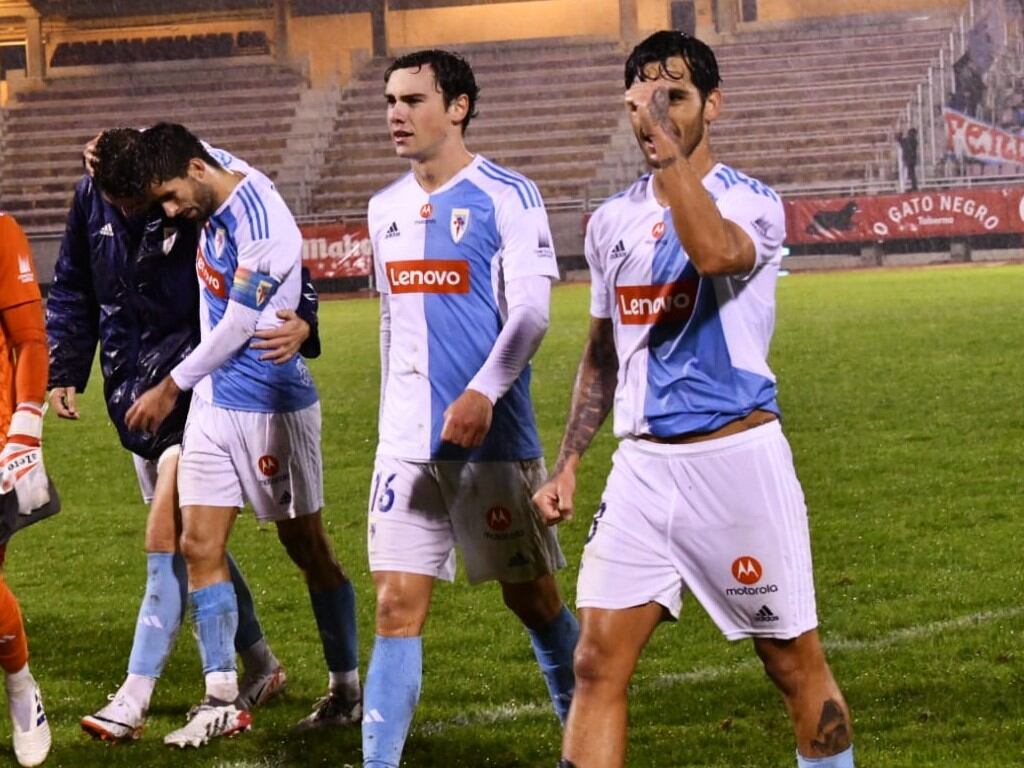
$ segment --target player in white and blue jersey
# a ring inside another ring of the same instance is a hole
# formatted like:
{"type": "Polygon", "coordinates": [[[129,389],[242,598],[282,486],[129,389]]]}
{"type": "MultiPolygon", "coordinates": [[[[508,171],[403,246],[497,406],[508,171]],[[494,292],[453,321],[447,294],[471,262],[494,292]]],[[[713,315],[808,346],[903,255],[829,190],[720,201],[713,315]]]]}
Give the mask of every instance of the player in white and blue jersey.
{"type": "Polygon", "coordinates": [[[456,545],[461,550],[470,583],[498,580],[506,604],[526,627],[559,719],[565,718],[573,689],[572,656],[578,632],[575,619],[562,602],[553,573],[565,563],[553,532],[541,522],[530,499],[546,475],[530,397],[530,360],[547,330],[551,283],[558,275],[547,217],[540,194],[533,182],[466,150],[463,134],[473,114],[478,91],[472,71],[462,58],[444,51],[422,51],[398,58],[385,73],[389,131],[398,155],[410,161],[412,171],[371,198],[368,215],[381,308],[381,398],[378,446],[369,506],[369,558],[377,592],[376,639],[366,682],[363,728],[364,767],[396,768],[422,687],[422,632],[435,580],[453,580],[456,545]]]}
{"type": "Polygon", "coordinates": [[[296,308],[301,290],[301,235],[284,201],[264,174],[238,161],[224,168],[195,137],[180,125],[160,124],[145,131],[141,140],[141,165],[154,199],[169,216],[198,220],[204,224],[195,263],[200,284],[201,342],[160,384],[139,397],[125,418],[129,428],[152,432],[169,412],[179,392],[192,390],[193,398],[184,434],[177,478],[183,528],[181,542],[206,680],[206,697],[185,727],[166,736],[166,744],[198,747],[210,738],[248,729],[252,716],[237,705],[238,688],[232,640],[238,619],[236,597],[228,575],[224,549],[238,509],[247,501],[260,521],[274,521],[280,540],[305,576],[329,671],[329,693],[300,725],[304,728],[357,723],[361,714],[353,588],[336,560],[320,516],[323,504],[319,397],[306,363],[297,357],[275,364],[252,345],[256,331],[279,324],[278,310],[296,308]]]}
{"type": "Polygon", "coordinates": [[[775,316],[775,287],[785,233],[784,209],[775,191],[714,159],[707,134],[722,105],[716,57],[705,44],[678,31],[654,33],[635,48],[625,64],[626,102],[635,134],[651,171],[600,207],[588,224],[585,248],[592,279],[590,332],[579,371],[559,458],[552,478],[534,498],[550,524],[572,516],[577,464],[603,420],[614,406],[614,432],[621,442],[584,550],[577,593],[582,629],[576,664],[577,688],[563,741],[562,768],[606,768],[625,765],[628,683],[643,648],[660,621],[678,617],[684,595],[691,591],[729,640],[750,637],[767,673],[783,695],[796,734],[798,767],[853,768],[849,709],[826,663],[818,635],[806,508],[788,444],[780,428],[775,378],[766,362],[775,316]]]}

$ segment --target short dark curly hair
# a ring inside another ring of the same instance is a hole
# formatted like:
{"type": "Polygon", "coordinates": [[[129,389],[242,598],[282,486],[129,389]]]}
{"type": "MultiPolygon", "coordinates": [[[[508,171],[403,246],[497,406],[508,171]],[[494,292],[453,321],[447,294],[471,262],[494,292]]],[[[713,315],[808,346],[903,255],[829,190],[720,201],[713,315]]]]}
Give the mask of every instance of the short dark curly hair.
{"type": "Polygon", "coordinates": [[[645,80],[644,71],[648,64],[658,63],[660,73],[672,79],[680,79],[683,74],[670,71],[668,67],[668,59],[677,56],[683,59],[690,71],[691,80],[700,93],[702,100],[706,100],[711,91],[719,87],[721,82],[717,60],[711,48],[699,39],[677,30],[664,30],[653,33],[635,47],[626,61],[624,76],[626,89],[630,88],[637,80],[645,80]]]}
{"type": "Polygon", "coordinates": [[[188,167],[191,160],[197,157],[214,168],[221,168],[220,164],[211,156],[202,142],[183,125],[174,123],[160,122],[142,132],[138,150],[144,159],[139,165],[145,176],[144,186],[148,190],[153,184],[159,184],[172,179],[185,177],[188,173],[188,167]]]}
{"type": "Polygon", "coordinates": [[[464,135],[472,118],[477,116],[476,104],[480,93],[471,66],[462,56],[445,50],[427,49],[406,54],[394,60],[384,73],[385,85],[393,72],[399,69],[420,69],[428,64],[432,69],[436,85],[442,94],[446,110],[455,99],[464,94],[468,97],[468,113],[460,125],[464,135]]]}
{"type": "Polygon", "coordinates": [[[142,201],[146,198],[147,186],[144,178],[146,174],[141,168],[142,160],[140,149],[142,132],[132,128],[115,128],[104,131],[98,139],[94,149],[95,158],[92,164],[93,181],[100,191],[109,198],[125,201],[142,201]]]}

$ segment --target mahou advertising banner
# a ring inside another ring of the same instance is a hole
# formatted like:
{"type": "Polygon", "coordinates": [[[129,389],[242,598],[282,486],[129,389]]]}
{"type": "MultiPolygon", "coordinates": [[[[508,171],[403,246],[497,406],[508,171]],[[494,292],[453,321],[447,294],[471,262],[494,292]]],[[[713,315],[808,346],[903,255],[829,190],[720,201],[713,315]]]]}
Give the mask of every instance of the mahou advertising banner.
{"type": "Polygon", "coordinates": [[[957,158],[966,158],[991,163],[1010,163],[1024,166],[1024,135],[1015,135],[997,127],[975,119],[948,107],[943,107],[943,114],[946,124],[947,146],[957,158]]]}
{"type": "Polygon", "coordinates": [[[300,228],[303,236],[303,263],[309,269],[313,279],[324,279],[368,276],[372,270],[372,247],[366,224],[323,224],[321,225],[305,225],[300,228]]]}
{"type": "Polygon", "coordinates": [[[966,236],[991,234],[1024,233],[1024,187],[1007,188],[957,189],[847,198],[799,198],[786,201],[787,223],[787,243],[795,245],[834,242],[862,242],[895,239],[966,236]]]}

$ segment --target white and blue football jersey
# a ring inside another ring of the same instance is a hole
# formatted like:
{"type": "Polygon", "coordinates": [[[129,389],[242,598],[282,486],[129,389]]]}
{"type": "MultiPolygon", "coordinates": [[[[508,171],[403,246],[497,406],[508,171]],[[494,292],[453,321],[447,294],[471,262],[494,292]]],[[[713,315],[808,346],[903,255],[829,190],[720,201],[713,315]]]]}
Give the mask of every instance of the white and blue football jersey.
{"type": "MultiPolygon", "coordinates": [[[[256,330],[279,326],[283,322],[275,315],[279,309],[296,309],[300,300],[302,237],[293,217],[271,181],[261,173],[228,154],[213,150],[213,156],[226,167],[246,174],[227,199],[209,219],[202,230],[196,263],[200,287],[200,316],[202,339],[206,339],[223,317],[231,300],[261,312],[256,330]]],[[[300,410],[318,401],[318,394],[308,369],[299,355],[280,365],[258,359],[266,350],[251,349],[251,340],[224,364],[196,385],[195,392],[206,401],[223,408],[251,412],[279,413],[300,410]]]]}
{"type": "Polygon", "coordinates": [[[391,330],[387,380],[383,382],[378,454],[413,460],[509,461],[534,459],[543,455],[530,397],[530,368],[526,368],[494,408],[492,425],[483,445],[470,451],[440,440],[444,410],[460,396],[487,358],[507,317],[504,283],[522,276],[559,276],[548,221],[540,193],[532,182],[479,156],[435,192],[426,193],[410,172],[370,200],[368,214],[378,291],[388,294],[391,330]]]}
{"type": "Polygon", "coordinates": [[[750,275],[702,278],[691,263],[674,228],[670,211],[655,199],[653,177],[645,174],[626,190],[605,202],[593,215],[586,230],[586,255],[591,273],[591,315],[613,320],[618,362],[618,377],[614,405],[614,432],[619,438],[646,434],[662,437],[715,430],[758,409],[778,413],[775,378],[766,361],[775,318],[775,289],[785,233],[784,208],[777,194],[769,187],[719,163],[702,179],[723,217],[739,225],[755,244],[756,262],[750,275]]]}

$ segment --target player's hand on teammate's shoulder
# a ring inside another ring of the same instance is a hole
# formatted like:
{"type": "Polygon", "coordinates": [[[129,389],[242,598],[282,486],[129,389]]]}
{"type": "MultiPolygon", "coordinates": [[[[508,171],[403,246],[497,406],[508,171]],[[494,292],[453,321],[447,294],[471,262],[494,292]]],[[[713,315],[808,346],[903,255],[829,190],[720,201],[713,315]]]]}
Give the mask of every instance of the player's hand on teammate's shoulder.
{"type": "Polygon", "coordinates": [[[96,156],[95,152],[97,144],[104,133],[101,132],[87,142],[83,149],[83,162],[86,173],[90,176],[94,176],[95,168],[96,156]]]}
{"type": "Polygon", "coordinates": [[[260,340],[252,343],[252,348],[257,349],[267,350],[259,359],[270,361],[278,365],[285,363],[297,354],[302,345],[309,337],[311,330],[309,324],[297,315],[296,311],[285,309],[277,310],[277,317],[285,321],[281,325],[274,328],[263,329],[256,332],[255,337],[260,340]]]}
{"type": "Polygon", "coordinates": [[[67,419],[76,420],[80,418],[80,414],[77,408],[76,399],[76,387],[70,386],[68,387],[55,387],[50,390],[49,397],[50,406],[60,418],[67,419]]]}
{"type": "Polygon", "coordinates": [[[166,376],[159,384],[143,393],[139,396],[126,413],[125,422],[129,429],[149,433],[154,433],[172,411],[181,391],[170,376],[166,376]]]}
{"type": "Polygon", "coordinates": [[[574,497],[576,482],[576,474],[574,469],[567,467],[562,467],[537,490],[532,499],[540,514],[543,521],[549,526],[556,525],[564,521],[570,521],[574,514],[574,497]]]}
{"type": "Polygon", "coordinates": [[[488,397],[472,389],[467,389],[444,411],[444,419],[441,435],[441,440],[466,448],[475,448],[482,444],[490,427],[493,414],[493,405],[488,397]]]}

